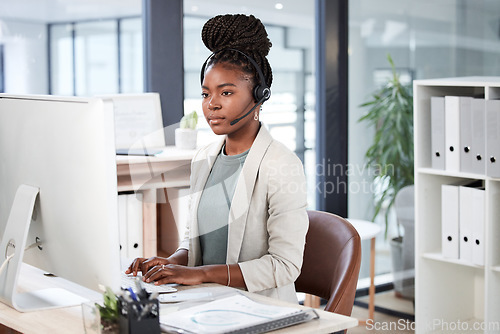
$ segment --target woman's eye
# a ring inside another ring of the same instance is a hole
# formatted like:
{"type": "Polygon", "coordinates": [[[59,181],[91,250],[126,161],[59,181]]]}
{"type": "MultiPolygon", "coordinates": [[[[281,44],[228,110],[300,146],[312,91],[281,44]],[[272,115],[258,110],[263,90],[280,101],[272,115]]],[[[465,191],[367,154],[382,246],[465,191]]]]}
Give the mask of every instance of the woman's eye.
{"type": "Polygon", "coordinates": [[[207,98],[208,96],[208,94],[203,92],[201,94],[202,99],[203,98],[207,98]]]}
{"type": "Polygon", "coordinates": [[[232,94],[232,92],[226,91],[222,92],[223,97],[224,96],[227,96],[232,94]]]}

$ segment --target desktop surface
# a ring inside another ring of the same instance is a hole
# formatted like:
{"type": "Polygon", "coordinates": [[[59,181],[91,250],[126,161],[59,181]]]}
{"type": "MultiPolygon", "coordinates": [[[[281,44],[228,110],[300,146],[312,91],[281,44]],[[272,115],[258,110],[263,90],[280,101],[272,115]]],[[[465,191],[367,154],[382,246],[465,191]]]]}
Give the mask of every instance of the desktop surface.
{"type": "MultiPolygon", "coordinates": [[[[77,306],[24,313],[19,312],[0,302],[0,323],[7,327],[26,334],[35,333],[69,333],[76,334],[84,332],[81,306],[77,306]]],[[[319,319],[275,331],[272,333],[330,333],[357,326],[358,322],[355,318],[345,316],[320,310],[316,310],[320,317],[319,319]]],[[[303,306],[293,304],[251,293],[215,284],[204,284],[197,286],[179,286],[178,291],[191,290],[201,292],[210,292],[216,299],[238,291],[259,302],[267,303],[280,306],[303,308],[303,306]]],[[[32,287],[45,279],[41,270],[23,263],[20,285],[24,289],[32,287]]],[[[68,290],[85,295],[89,300],[102,301],[102,296],[96,292],[71,283],[66,281],[68,290]]],[[[174,312],[179,309],[194,305],[193,301],[175,304],[161,304],[160,314],[174,312]]]]}

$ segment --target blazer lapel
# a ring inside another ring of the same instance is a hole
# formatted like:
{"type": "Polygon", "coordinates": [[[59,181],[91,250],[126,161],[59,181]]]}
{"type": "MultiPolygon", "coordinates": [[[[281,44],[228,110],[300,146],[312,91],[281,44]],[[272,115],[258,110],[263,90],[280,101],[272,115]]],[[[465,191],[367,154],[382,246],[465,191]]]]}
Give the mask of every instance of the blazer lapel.
{"type": "Polygon", "coordinates": [[[228,222],[228,238],[227,255],[226,260],[228,264],[237,263],[241,247],[249,211],[250,204],[257,176],[261,163],[268,148],[272,141],[272,137],[262,123],[256,138],[248,154],[237,183],[231,205],[228,222]]]}

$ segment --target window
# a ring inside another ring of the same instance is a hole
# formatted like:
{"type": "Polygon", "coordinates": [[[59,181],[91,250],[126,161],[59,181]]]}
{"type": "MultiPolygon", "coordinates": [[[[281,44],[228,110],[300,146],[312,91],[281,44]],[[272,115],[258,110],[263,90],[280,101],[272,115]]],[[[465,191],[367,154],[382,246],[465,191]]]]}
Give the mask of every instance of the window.
{"type": "Polygon", "coordinates": [[[140,18],[124,18],[120,19],[78,22],[49,25],[50,41],[50,94],[63,95],[92,96],[92,95],[122,93],[138,93],[143,91],[143,83],[142,30],[140,18]]]}

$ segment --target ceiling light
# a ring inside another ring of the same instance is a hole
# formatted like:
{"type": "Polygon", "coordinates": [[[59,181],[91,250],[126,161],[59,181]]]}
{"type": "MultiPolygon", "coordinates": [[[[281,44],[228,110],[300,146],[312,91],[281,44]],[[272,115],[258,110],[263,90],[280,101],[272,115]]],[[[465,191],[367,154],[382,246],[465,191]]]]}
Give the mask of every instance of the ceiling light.
{"type": "Polygon", "coordinates": [[[275,5],[275,9],[279,10],[283,9],[283,4],[281,3],[276,3],[275,5]]]}

